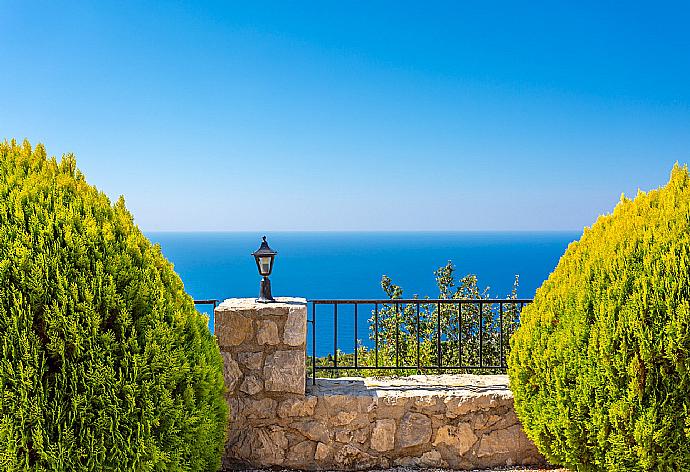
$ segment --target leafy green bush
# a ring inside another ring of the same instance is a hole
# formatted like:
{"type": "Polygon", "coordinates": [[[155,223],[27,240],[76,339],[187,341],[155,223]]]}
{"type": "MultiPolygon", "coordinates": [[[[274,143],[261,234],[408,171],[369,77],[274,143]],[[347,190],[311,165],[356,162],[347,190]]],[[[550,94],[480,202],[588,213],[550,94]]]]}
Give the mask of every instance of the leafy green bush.
{"type": "Polygon", "coordinates": [[[600,217],[591,229],[586,229],[580,240],[571,244],[550,277],[537,292],[534,303],[524,309],[520,327],[511,339],[512,349],[509,359],[509,372],[516,410],[528,435],[550,461],[580,470],[690,470],[690,266],[690,179],[687,168],[676,165],[666,186],[648,193],[639,193],[633,201],[623,197],[612,214],[600,217]]]}
{"type": "Polygon", "coordinates": [[[196,311],[180,280],[157,246],[151,245],[135,224],[122,199],[112,206],[105,195],[86,183],[71,154],[59,161],[47,158],[44,147],[12,142],[0,143],[0,471],[154,470],[216,470],[219,466],[227,415],[223,394],[222,358],[207,325],[207,318],[196,311]]]}

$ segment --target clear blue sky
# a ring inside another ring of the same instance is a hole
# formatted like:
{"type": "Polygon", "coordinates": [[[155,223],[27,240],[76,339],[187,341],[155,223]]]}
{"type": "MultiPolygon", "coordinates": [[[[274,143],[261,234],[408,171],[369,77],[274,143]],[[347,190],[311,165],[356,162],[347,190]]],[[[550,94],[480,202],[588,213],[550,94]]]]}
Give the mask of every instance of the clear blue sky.
{"type": "Polygon", "coordinates": [[[114,198],[122,193],[143,230],[465,230],[580,229],[613,208],[623,191],[628,195],[665,184],[674,161],[690,162],[690,8],[682,3],[588,2],[274,2],[228,3],[0,2],[0,137],[44,142],[50,154],[74,152],[88,180],[114,198]]]}

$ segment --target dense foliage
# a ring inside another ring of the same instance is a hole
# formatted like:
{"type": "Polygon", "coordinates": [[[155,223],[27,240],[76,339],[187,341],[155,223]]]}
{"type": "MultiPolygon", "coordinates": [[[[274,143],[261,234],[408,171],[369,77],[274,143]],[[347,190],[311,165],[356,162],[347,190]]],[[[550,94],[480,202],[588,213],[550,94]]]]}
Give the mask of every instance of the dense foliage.
{"type": "Polygon", "coordinates": [[[112,206],[105,195],[86,183],[70,154],[61,159],[47,158],[44,147],[12,142],[0,143],[0,471],[158,470],[214,470],[218,468],[227,415],[223,394],[222,358],[207,325],[207,318],[196,311],[180,280],[157,246],[152,246],[137,227],[121,199],[112,206]]]}
{"type": "Polygon", "coordinates": [[[550,277],[537,292],[534,303],[524,309],[520,327],[513,336],[509,372],[517,412],[529,436],[550,461],[579,470],[690,470],[690,258],[690,179],[687,168],[676,165],[666,186],[648,193],[639,193],[633,201],[623,197],[612,214],[600,217],[591,229],[586,229],[580,240],[571,244],[550,277]]]}
{"type": "MultiPolygon", "coordinates": [[[[425,303],[421,300],[419,312],[419,323],[417,323],[417,308],[415,304],[380,304],[376,314],[372,312],[369,322],[369,347],[360,344],[358,348],[358,366],[379,366],[416,365],[418,349],[420,365],[428,368],[438,364],[438,334],[440,325],[441,365],[450,366],[479,366],[480,338],[479,320],[481,315],[482,323],[481,337],[482,366],[500,366],[509,349],[508,339],[517,326],[519,315],[518,305],[509,303],[503,304],[502,321],[499,304],[484,302],[480,313],[479,303],[447,304],[425,303]],[[498,331],[502,322],[503,336],[498,331]]],[[[456,299],[485,300],[490,298],[488,288],[480,289],[476,275],[469,274],[457,279],[455,266],[450,261],[434,272],[439,293],[437,299],[456,299]]],[[[380,285],[389,299],[403,299],[403,289],[384,274],[380,285]]],[[[353,349],[348,353],[339,352],[338,365],[345,367],[354,363],[353,349]]],[[[368,370],[355,372],[344,369],[338,372],[342,375],[358,375],[371,376],[382,375],[382,371],[368,370]]],[[[496,369],[454,369],[453,373],[469,371],[473,373],[496,373],[496,369]]],[[[407,375],[418,373],[416,369],[387,370],[386,374],[407,375]]],[[[517,298],[518,277],[516,276],[509,299],[517,298]]],[[[333,356],[317,360],[325,366],[333,365],[333,356]]],[[[436,373],[437,369],[424,369],[424,372],[436,373]]]]}

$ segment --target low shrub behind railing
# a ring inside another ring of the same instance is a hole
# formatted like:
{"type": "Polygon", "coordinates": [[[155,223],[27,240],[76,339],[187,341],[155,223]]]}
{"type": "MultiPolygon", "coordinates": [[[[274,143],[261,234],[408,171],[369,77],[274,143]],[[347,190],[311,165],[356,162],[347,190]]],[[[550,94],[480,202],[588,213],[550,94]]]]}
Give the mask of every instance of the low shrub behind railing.
{"type": "Polygon", "coordinates": [[[384,275],[381,286],[389,298],[377,300],[311,300],[312,352],[308,360],[313,380],[318,376],[339,376],[408,375],[422,373],[493,373],[506,371],[505,360],[510,348],[509,340],[519,323],[520,310],[532,300],[517,298],[517,276],[512,293],[506,299],[489,299],[488,290],[479,291],[476,275],[462,277],[456,284],[453,263],[449,263],[435,272],[441,299],[402,299],[402,289],[384,275]],[[324,323],[332,325],[334,338],[332,351],[324,356],[316,356],[316,331],[324,323]],[[339,338],[338,317],[354,316],[354,338],[350,340],[339,338]],[[358,320],[361,313],[370,313],[368,340],[366,344],[357,335],[358,320]],[[333,309],[331,319],[316,316],[316,306],[332,305],[333,309]],[[340,349],[349,343],[351,350],[340,349]],[[344,314],[345,306],[352,308],[344,314]]]}

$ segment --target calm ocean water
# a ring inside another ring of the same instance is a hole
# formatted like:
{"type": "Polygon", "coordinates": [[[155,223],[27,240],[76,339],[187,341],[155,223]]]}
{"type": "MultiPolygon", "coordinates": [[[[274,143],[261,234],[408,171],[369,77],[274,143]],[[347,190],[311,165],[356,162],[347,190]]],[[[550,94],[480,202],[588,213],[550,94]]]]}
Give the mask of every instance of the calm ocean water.
{"type": "MultiPolygon", "coordinates": [[[[470,273],[478,274],[480,287],[489,286],[493,297],[505,297],[510,293],[515,273],[520,275],[519,297],[531,298],[556,265],[569,243],[579,238],[580,233],[570,232],[275,232],[267,234],[270,246],[278,252],[271,281],[274,296],[296,296],[310,299],[325,298],[385,298],[379,284],[383,274],[390,276],[395,283],[402,286],[406,297],[415,295],[437,297],[437,292],[433,271],[451,259],[456,266],[458,277],[470,273]]],[[[196,299],[258,296],[260,277],[251,253],[259,247],[262,234],[250,232],[212,233],[152,232],[146,234],[152,241],[160,244],[164,254],[174,265],[185,284],[186,290],[196,299]]],[[[317,351],[322,355],[332,348],[332,319],[329,311],[317,314],[317,351]]],[[[343,340],[353,339],[353,320],[345,314],[339,317],[338,331],[343,340]]],[[[358,331],[366,338],[368,316],[360,316],[358,331]]],[[[200,308],[211,316],[211,330],[213,323],[211,309],[200,308]]]]}

